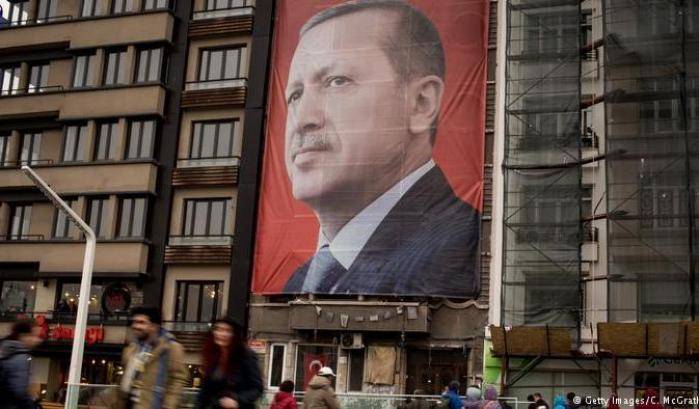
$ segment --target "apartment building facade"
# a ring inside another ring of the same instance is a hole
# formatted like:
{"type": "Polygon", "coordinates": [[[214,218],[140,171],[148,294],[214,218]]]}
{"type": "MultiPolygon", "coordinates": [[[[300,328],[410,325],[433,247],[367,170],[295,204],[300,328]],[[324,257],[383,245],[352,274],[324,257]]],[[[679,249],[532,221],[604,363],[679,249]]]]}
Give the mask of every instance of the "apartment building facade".
{"type": "MultiPolygon", "coordinates": [[[[496,146],[495,188],[494,239],[502,244],[493,258],[489,340],[486,345],[486,380],[499,383],[505,394],[522,398],[534,392],[544,392],[547,398],[573,391],[581,396],[609,398],[613,393],[633,405],[650,387],[662,398],[682,398],[697,395],[695,327],[696,284],[693,252],[696,214],[695,205],[696,67],[697,2],[635,1],[509,1],[500,7],[500,17],[509,24],[501,26],[499,63],[498,112],[496,146]]],[[[665,402],[670,407],[693,407],[692,401],[665,402]]]]}
{"type": "MultiPolygon", "coordinates": [[[[138,304],[163,305],[167,328],[194,336],[195,346],[212,318],[228,310],[227,303],[237,175],[240,159],[247,81],[248,53],[254,8],[251,1],[83,0],[3,1],[0,28],[0,186],[1,270],[3,334],[18,315],[32,315],[44,326],[46,339],[34,362],[34,382],[45,398],[52,401],[66,378],[84,246],[81,235],[20,171],[20,164],[30,164],[95,230],[98,240],[82,378],[89,383],[115,383],[121,374],[120,351],[127,339],[126,311],[138,304]]],[[[187,358],[195,378],[198,359],[195,347],[187,358]]]]}

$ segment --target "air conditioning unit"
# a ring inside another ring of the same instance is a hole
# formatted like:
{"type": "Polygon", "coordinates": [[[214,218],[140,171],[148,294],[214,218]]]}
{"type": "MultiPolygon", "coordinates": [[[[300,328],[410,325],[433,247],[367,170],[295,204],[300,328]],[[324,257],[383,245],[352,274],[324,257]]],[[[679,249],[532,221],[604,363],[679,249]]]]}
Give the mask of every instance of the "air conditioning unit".
{"type": "Polygon", "coordinates": [[[342,334],[340,341],[341,348],[346,349],[360,349],[364,348],[362,337],[362,333],[351,333],[349,334],[342,334]]]}

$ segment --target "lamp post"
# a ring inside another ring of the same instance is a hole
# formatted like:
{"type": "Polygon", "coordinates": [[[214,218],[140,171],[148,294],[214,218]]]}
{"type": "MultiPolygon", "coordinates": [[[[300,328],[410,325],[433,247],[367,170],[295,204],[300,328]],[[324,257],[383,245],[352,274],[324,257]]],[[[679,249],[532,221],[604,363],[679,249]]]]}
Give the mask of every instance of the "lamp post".
{"type": "Polygon", "coordinates": [[[26,164],[20,168],[53,204],[56,208],[66,213],[69,220],[74,223],[77,227],[86,237],[86,243],[79,297],[69,373],[67,393],[65,409],[77,409],[78,403],[81,370],[84,352],[85,335],[87,323],[90,293],[96,245],[96,237],[89,225],[63,201],[57,193],[37,174],[26,164]]]}

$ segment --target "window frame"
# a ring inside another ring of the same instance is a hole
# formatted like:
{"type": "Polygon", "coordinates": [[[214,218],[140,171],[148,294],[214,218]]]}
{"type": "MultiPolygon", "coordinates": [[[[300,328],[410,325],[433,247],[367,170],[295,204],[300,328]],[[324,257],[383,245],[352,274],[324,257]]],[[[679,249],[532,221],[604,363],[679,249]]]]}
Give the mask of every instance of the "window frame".
{"type": "Polygon", "coordinates": [[[212,120],[198,121],[193,121],[191,124],[191,133],[187,159],[199,159],[203,160],[208,159],[232,158],[235,148],[234,144],[236,135],[236,129],[240,121],[239,117],[229,119],[212,120]],[[201,155],[203,146],[204,136],[204,126],[214,124],[216,125],[216,133],[214,139],[214,156],[210,157],[205,157],[201,155]],[[220,124],[230,123],[232,131],[228,154],[223,156],[218,154],[217,150],[220,137],[219,131],[220,124]],[[193,156],[193,150],[195,143],[197,125],[200,125],[199,140],[199,155],[196,157],[193,156]]]}
{"type": "Polygon", "coordinates": [[[53,17],[56,17],[57,7],[57,0],[37,0],[36,18],[36,22],[39,23],[50,22],[53,17]],[[45,15],[42,15],[42,12],[45,12],[45,15]],[[40,6],[45,5],[43,8],[40,6]]]}
{"type": "Polygon", "coordinates": [[[219,0],[206,0],[204,6],[204,11],[230,10],[231,9],[246,7],[248,6],[247,0],[226,0],[229,6],[221,8],[215,6],[219,0]],[[239,6],[233,6],[232,4],[240,1],[243,4],[239,6]],[[209,7],[210,3],[214,5],[214,7],[209,7]]]}
{"type": "Polygon", "coordinates": [[[133,0],[112,0],[110,10],[110,15],[116,15],[132,13],[135,11],[134,5],[135,5],[133,0]],[[117,9],[117,5],[121,5],[118,11],[117,9]],[[120,4],[117,3],[120,2],[120,4]]]}
{"type": "Polygon", "coordinates": [[[37,93],[44,92],[48,86],[50,71],[50,62],[44,62],[42,63],[34,63],[29,66],[29,80],[27,84],[27,93],[37,93]],[[33,86],[32,82],[34,78],[35,70],[38,67],[38,86],[33,86]],[[43,82],[45,77],[45,83],[43,82]]]}
{"type": "Polygon", "coordinates": [[[284,343],[270,343],[269,356],[270,357],[267,369],[266,385],[268,389],[273,390],[278,390],[280,385],[271,385],[273,372],[272,370],[274,363],[274,347],[282,347],[283,351],[282,360],[282,368],[280,384],[285,380],[289,378],[286,377],[287,370],[286,369],[288,359],[287,356],[287,349],[288,345],[284,343]]]}
{"type": "Polygon", "coordinates": [[[104,62],[102,75],[101,77],[103,86],[108,87],[121,86],[129,84],[129,73],[126,67],[127,49],[123,48],[113,48],[105,50],[104,57],[104,62]],[[114,71],[110,77],[110,62],[112,58],[115,58],[115,62],[114,71]]]}
{"type": "Polygon", "coordinates": [[[20,92],[20,87],[21,65],[7,65],[0,67],[0,97],[5,96],[14,95],[20,92]],[[8,72],[10,72],[9,79],[9,86],[7,88],[4,80],[8,72]]]}
{"type": "Polygon", "coordinates": [[[160,128],[160,123],[157,119],[151,118],[142,118],[138,119],[133,119],[128,121],[128,125],[126,137],[126,148],[124,154],[124,159],[133,161],[136,160],[153,160],[155,156],[155,150],[156,142],[160,128]],[[148,149],[148,156],[142,156],[143,144],[143,132],[144,126],[142,125],[148,122],[153,122],[153,132],[148,149]],[[138,153],[136,157],[130,157],[130,152],[133,141],[133,131],[135,123],[141,123],[138,139],[138,147],[137,149],[138,153]]]}
{"type": "Polygon", "coordinates": [[[149,211],[149,201],[147,196],[124,196],[126,197],[119,197],[117,213],[118,212],[116,237],[120,239],[142,239],[146,237],[147,218],[149,211]],[[136,200],[143,200],[144,202],[143,212],[141,226],[140,225],[141,235],[133,235],[134,225],[135,227],[134,217],[136,206],[136,200]],[[124,235],[122,231],[122,227],[124,224],[122,218],[124,215],[124,204],[128,201],[132,201],[130,208],[130,215],[128,225],[128,235],[124,235]]]}
{"type": "Polygon", "coordinates": [[[29,236],[29,231],[31,224],[31,212],[33,204],[29,202],[17,202],[10,204],[9,222],[6,236],[7,240],[23,240],[29,236]],[[15,223],[14,223],[17,212],[20,207],[21,209],[21,217],[19,223],[19,234],[13,234],[15,227],[15,223]],[[29,211],[27,213],[27,207],[29,211]]]}
{"type": "Polygon", "coordinates": [[[73,59],[73,63],[71,79],[71,88],[75,89],[79,89],[90,88],[94,86],[91,82],[91,66],[94,61],[93,59],[96,58],[96,53],[92,52],[93,53],[87,53],[76,55],[73,59]],[[85,60],[83,74],[80,82],[76,84],[76,79],[78,72],[78,63],[84,58],[85,60]]]}
{"type": "Polygon", "coordinates": [[[41,147],[41,143],[43,138],[43,132],[26,132],[22,134],[20,143],[19,162],[21,164],[25,164],[32,165],[40,162],[41,147]],[[29,158],[25,159],[23,157],[25,141],[27,137],[30,137],[31,141],[29,145],[29,158]],[[33,157],[35,152],[34,152],[37,147],[36,158],[33,157]]]}
{"type": "Polygon", "coordinates": [[[142,11],[166,10],[172,9],[171,8],[170,0],[143,0],[141,10],[142,11]],[[161,1],[165,3],[165,5],[159,7],[158,4],[161,1]],[[148,4],[153,2],[152,7],[148,4]]]}
{"type": "Polygon", "coordinates": [[[8,146],[10,142],[11,134],[0,134],[0,168],[6,167],[10,165],[7,160],[8,146]]]}
{"type": "Polygon", "coordinates": [[[2,294],[4,289],[7,282],[24,282],[31,283],[30,286],[34,286],[34,297],[32,305],[30,310],[25,309],[24,311],[6,311],[0,310],[0,315],[13,314],[22,314],[34,312],[36,307],[36,300],[37,284],[36,280],[28,279],[0,279],[0,297],[2,294]]]}
{"type": "Polygon", "coordinates": [[[207,82],[231,80],[241,78],[241,71],[243,51],[247,49],[247,44],[235,44],[231,45],[200,48],[198,58],[197,82],[207,82]],[[209,70],[211,62],[211,52],[223,51],[224,55],[222,59],[222,63],[220,69],[221,77],[213,79],[209,77],[209,70]],[[225,78],[226,64],[225,54],[230,51],[237,51],[238,55],[236,71],[236,76],[229,78],[225,78]],[[205,57],[205,53],[208,53],[208,57],[206,60],[206,70],[203,70],[205,57]],[[205,74],[205,78],[203,78],[202,72],[205,74]]]}
{"type": "Polygon", "coordinates": [[[228,236],[226,233],[226,224],[228,221],[228,206],[231,200],[229,197],[219,197],[215,198],[185,198],[183,205],[182,237],[224,237],[228,236]],[[207,203],[206,220],[206,226],[205,228],[206,234],[202,235],[193,234],[195,228],[196,210],[196,203],[207,203]],[[211,227],[212,203],[223,201],[223,210],[221,232],[220,234],[212,234],[211,227]],[[189,205],[191,203],[193,204],[192,211],[194,214],[192,215],[193,219],[191,225],[191,229],[186,228],[188,225],[187,220],[189,205]],[[192,232],[187,232],[188,229],[192,232]]]}
{"type": "Polygon", "coordinates": [[[97,123],[94,148],[92,154],[92,160],[96,162],[115,161],[119,160],[120,156],[118,151],[119,125],[119,120],[114,120],[112,121],[106,120],[97,123]],[[103,126],[108,126],[109,132],[105,149],[105,157],[103,158],[99,156],[101,143],[104,137],[103,130],[103,126]],[[112,159],[111,155],[112,147],[114,150],[114,156],[112,159]]]}
{"type": "Polygon", "coordinates": [[[165,48],[161,46],[156,47],[144,47],[138,49],[135,77],[133,82],[138,84],[151,83],[159,83],[163,81],[164,69],[166,65],[164,62],[165,48]],[[150,79],[150,75],[154,51],[159,51],[159,58],[157,62],[157,79],[150,79]],[[144,65],[143,60],[144,52],[146,55],[146,69],[144,72],[145,79],[140,79],[140,75],[141,69],[144,65]]]}
{"type": "Polygon", "coordinates": [[[29,1],[27,0],[26,1],[12,2],[10,3],[9,12],[7,20],[9,22],[9,26],[18,25],[26,25],[29,21],[29,15],[27,6],[29,5],[29,1]],[[17,17],[21,17],[26,14],[26,19],[17,19],[17,17]],[[19,15],[15,15],[16,12],[19,15]]]}
{"type": "Polygon", "coordinates": [[[97,17],[101,15],[101,5],[100,7],[101,1],[99,0],[82,0],[80,10],[80,18],[86,18],[97,17]],[[88,1],[91,6],[91,10],[87,15],[85,12],[85,8],[88,1]]]}
{"type": "MultiPolygon", "coordinates": [[[[52,239],[63,240],[69,240],[74,239],[71,234],[76,232],[77,228],[73,226],[70,220],[67,216],[63,210],[56,208],[54,211],[54,216],[52,226],[52,230],[51,235],[52,239]],[[59,218],[62,214],[63,219],[62,221],[64,226],[60,226],[65,234],[60,236],[57,235],[57,231],[59,227],[59,218]]],[[[64,200],[74,211],[73,207],[77,202],[79,200],[75,197],[71,197],[69,198],[65,198],[64,200]]]]}
{"type": "Polygon", "coordinates": [[[104,230],[109,230],[109,226],[107,224],[106,216],[108,209],[107,209],[110,198],[107,196],[95,196],[87,199],[86,204],[85,216],[87,223],[93,230],[97,238],[106,238],[108,231],[101,231],[104,230]],[[98,227],[92,225],[93,202],[97,201],[102,202],[98,210],[98,227]]]}
{"type": "Polygon", "coordinates": [[[205,323],[202,320],[202,309],[204,293],[204,287],[208,285],[215,285],[216,296],[212,313],[212,321],[217,318],[219,309],[222,307],[224,282],[223,280],[175,280],[175,302],[173,318],[175,322],[188,322],[205,323]],[[196,306],[196,321],[189,321],[186,319],[187,315],[187,308],[191,308],[192,306],[188,299],[189,297],[189,289],[190,285],[199,285],[199,292],[198,303],[196,306]],[[183,309],[182,320],[178,319],[178,315],[180,307],[180,285],[184,285],[183,301],[182,303],[183,309]]]}
{"type": "Polygon", "coordinates": [[[64,126],[63,135],[63,139],[61,153],[61,163],[77,163],[86,162],[88,159],[85,151],[87,147],[88,131],[88,127],[86,123],[80,123],[78,124],[72,124],[64,126]],[[75,139],[72,148],[72,158],[68,159],[66,157],[67,150],[69,147],[68,140],[68,136],[71,129],[77,129],[77,133],[75,135],[75,139]],[[82,142],[82,152],[78,152],[81,145],[82,142]],[[81,141],[82,137],[85,139],[81,141]]]}

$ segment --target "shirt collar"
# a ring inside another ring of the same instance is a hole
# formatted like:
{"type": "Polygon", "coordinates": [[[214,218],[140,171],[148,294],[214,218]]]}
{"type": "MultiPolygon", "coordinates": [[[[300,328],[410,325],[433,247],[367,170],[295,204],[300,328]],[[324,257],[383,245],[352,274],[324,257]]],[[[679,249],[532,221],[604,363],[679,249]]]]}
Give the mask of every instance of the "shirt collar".
{"type": "Polygon", "coordinates": [[[422,177],[435,166],[435,162],[431,159],[394,185],[370,204],[343,226],[332,241],[328,240],[321,228],[318,235],[318,249],[329,244],[329,249],[332,254],[345,269],[349,269],[352,264],[380,223],[408,190],[422,177]]]}

